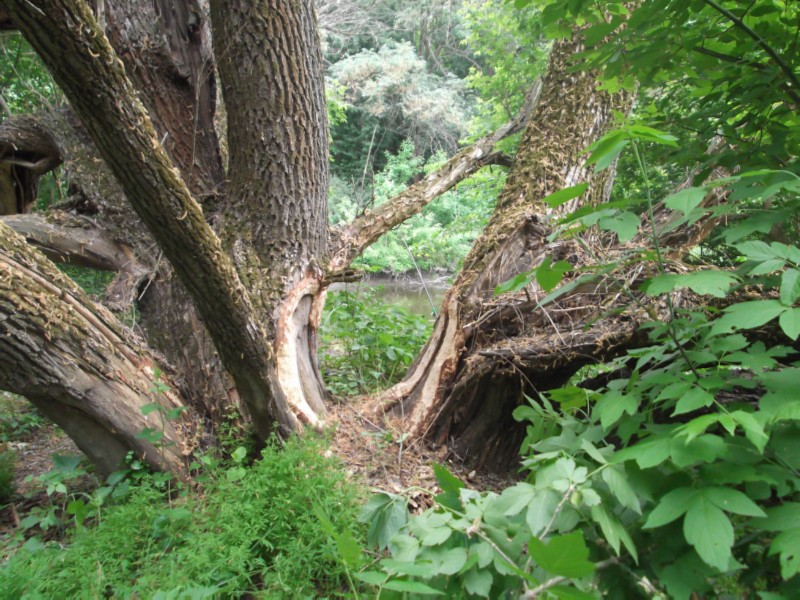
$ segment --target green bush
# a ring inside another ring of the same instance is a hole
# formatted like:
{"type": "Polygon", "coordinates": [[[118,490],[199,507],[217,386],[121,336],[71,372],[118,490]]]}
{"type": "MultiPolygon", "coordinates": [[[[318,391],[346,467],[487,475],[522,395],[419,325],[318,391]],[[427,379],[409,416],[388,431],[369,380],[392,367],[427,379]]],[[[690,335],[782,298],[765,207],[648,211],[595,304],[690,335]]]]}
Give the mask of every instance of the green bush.
{"type": "Polygon", "coordinates": [[[429,321],[423,317],[384,303],[377,299],[371,290],[361,290],[357,293],[347,292],[332,292],[328,296],[323,317],[320,363],[327,388],[335,395],[352,395],[376,390],[398,381],[430,334],[431,326],[429,321]]]}
{"type": "Polygon", "coordinates": [[[59,544],[31,545],[19,549],[0,570],[0,598],[39,597],[178,597],[237,596],[261,592],[266,597],[290,597],[332,594],[346,586],[345,570],[338,557],[336,544],[319,516],[324,514],[336,530],[358,536],[355,504],[361,493],[344,480],[343,471],[330,459],[323,457],[323,444],[317,439],[291,439],[284,445],[270,444],[251,468],[242,467],[245,450],[234,452],[235,466],[211,468],[205,488],[170,501],[163,490],[146,480],[132,490],[125,503],[106,508],[95,526],[75,531],[64,548],[59,544]]]}
{"type": "Polygon", "coordinates": [[[13,482],[15,473],[15,466],[16,458],[13,452],[9,451],[0,451],[0,505],[7,503],[12,497],[15,491],[13,482]]]}

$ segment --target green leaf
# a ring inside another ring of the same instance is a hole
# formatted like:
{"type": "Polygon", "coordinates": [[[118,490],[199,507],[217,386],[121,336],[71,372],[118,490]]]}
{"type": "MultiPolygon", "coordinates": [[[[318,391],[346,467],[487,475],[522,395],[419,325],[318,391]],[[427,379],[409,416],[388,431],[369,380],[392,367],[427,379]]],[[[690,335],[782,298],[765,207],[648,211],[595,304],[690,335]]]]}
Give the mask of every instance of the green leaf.
{"type": "Polygon", "coordinates": [[[594,594],[582,591],[574,587],[563,585],[554,585],[548,589],[549,594],[551,594],[559,600],[596,600],[598,597],[594,594]]]}
{"type": "Polygon", "coordinates": [[[367,538],[368,543],[382,549],[387,547],[390,541],[408,521],[407,501],[403,496],[380,493],[372,496],[359,515],[359,521],[363,523],[369,523],[367,538]]]}
{"type": "Polygon", "coordinates": [[[505,516],[513,516],[520,513],[534,498],[540,492],[530,484],[524,483],[518,483],[513,486],[506,488],[500,495],[494,504],[494,508],[505,516]]]}
{"type": "Polygon", "coordinates": [[[571,200],[580,196],[588,189],[588,183],[583,183],[578,185],[564,188],[549,195],[542,199],[542,202],[553,208],[560,206],[571,200]]]}
{"type": "Polygon", "coordinates": [[[393,558],[398,561],[405,562],[413,562],[419,554],[420,550],[420,545],[417,539],[405,534],[396,534],[390,539],[388,546],[393,558]]]}
{"type": "Polygon", "coordinates": [[[245,458],[247,454],[246,448],[241,446],[236,448],[231,456],[232,460],[236,463],[241,463],[245,458]]]}
{"type": "Polygon", "coordinates": [[[586,162],[586,166],[595,164],[595,171],[598,172],[610,166],[616,159],[625,147],[630,143],[626,132],[619,130],[614,130],[601,137],[598,141],[589,146],[588,150],[590,155],[586,162]]]}
{"type": "Polygon", "coordinates": [[[382,572],[372,571],[366,571],[362,572],[354,572],[353,576],[361,581],[371,585],[380,587],[388,579],[388,575],[382,572]]]}
{"type": "Polygon", "coordinates": [[[433,469],[436,479],[443,492],[436,497],[436,501],[443,506],[456,510],[461,510],[460,491],[464,486],[463,482],[453,475],[444,467],[434,463],[433,469]]]}
{"type": "Polygon", "coordinates": [[[780,290],[780,297],[782,304],[792,307],[800,296],[800,271],[791,267],[790,269],[786,269],[782,275],[780,290]]]}
{"type": "Polygon", "coordinates": [[[632,446],[619,451],[613,456],[613,462],[620,462],[631,459],[635,460],[639,467],[643,469],[651,468],[660,464],[670,457],[671,438],[661,437],[651,437],[632,446]]]}
{"type": "Polygon", "coordinates": [[[642,141],[651,142],[673,147],[677,147],[678,138],[666,132],[644,125],[631,125],[628,130],[633,137],[642,141]]]}
{"type": "Polygon", "coordinates": [[[727,512],[745,516],[758,517],[766,517],[766,513],[745,494],[735,489],[723,487],[710,487],[702,489],[702,495],[713,504],[727,512]]]}
{"type": "Polygon", "coordinates": [[[723,316],[716,320],[712,326],[711,334],[726,333],[735,329],[750,329],[762,326],[773,319],[786,310],[786,307],[777,300],[768,299],[744,302],[735,304],[725,309],[723,316]]]}
{"type": "Polygon", "coordinates": [[[779,324],[782,330],[792,341],[796,341],[800,333],[800,308],[793,308],[787,310],[780,315],[779,324]]]}
{"type": "Polygon", "coordinates": [[[771,545],[769,555],[780,554],[781,575],[784,580],[787,580],[800,572],[800,528],[795,528],[780,534],[774,539],[771,545]]]}
{"type": "Polygon", "coordinates": [[[616,233],[620,243],[624,243],[633,239],[639,230],[640,220],[638,216],[628,211],[624,211],[610,217],[603,217],[598,220],[598,227],[603,230],[607,230],[616,233]]]}
{"type": "Polygon", "coordinates": [[[423,546],[435,546],[444,543],[450,536],[453,530],[447,526],[441,526],[443,527],[438,527],[427,530],[421,537],[420,541],[423,546]]]}
{"type": "Polygon", "coordinates": [[[735,243],[735,248],[744,255],[751,261],[761,262],[776,258],[784,258],[777,254],[775,250],[768,244],[762,241],[750,241],[736,244],[735,243]]]}
{"type": "Polygon", "coordinates": [[[338,532],[334,537],[338,551],[344,563],[350,567],[356,567],[361,563],[362,549],[360,545],[349,531],[338,532]]]}
{"type": "Polygon", "coordinates": [[[445,575],[454,575],[460,571],[467,561],[467,550],[462,547],[456,547],[445,550],[436,553],[435,559],[438,564],[438,572],[445,575]]]}
{"type": "Polygon", "coordinates": [[[491,572],[487,570],[479,570],[474,567],[464,576],[464,584],[467,592],[481,597],[488,598],[490,593],[493,581],[493,577],[491,572]]]}
{"type": "Polygon", "coordinates": [[[404,580],[390,580],[383,585],[383,588],[391,591],[406,592],[415,594],[430,595],[444,595],[444,593],[420,582],[404,580]]]}
{"type": "Polygon", "coordinates": [[[601,505],[591,507],[591,515],[593,520],[599,524],[604,536],[619,557],[620,553],[620,542],[624,539],[625,546],[638,564],[638,554],[630,536],[625,528],[616,516],[607,511],[605,507],[601,505]]]}
{"type": "Polygon", "coordinates": [[[687,217],[703,200],[708,192],[703,188],[689,187],[667,197],[664,202],[668,209],[682,212],[687,217]]]}
{"type": "Polygon", "coordinates": [[[532,282],[535,276],[536,269],[515,275],[516,276],[498,285],[494,290],[494,295],[496,296],[505,293],[518,291],[524,288],[532,282]]]}
{"type": "Polygon", "coordinates": [[[681,517],[692,505],[699,493],[697,489],[691,488],[683,487],[672,490],[663,496],[658,504],[648,517],[643,527],[645,529],[657,528],[670,523],[681,517]]]}
{"type": "Polygon", "coordinates": [[[743,429],[746,438],[762,453],[769,439],[761,423],[750,413],[740,410],[730,413],[731,418],[743,429]]]}
{"type": "Polygon", "coordinates": [[[731,550],[734,540],[734,530],[730,521],[723,511],[702,496],[698,495],[686,513],[683,530],[685,538],[695,549],[703,561],[723,572],[728,570],[728,566],[732,557],[731,550]]]}
{"type": "Polygon", "coordinates": [[[538,490],[536,496],[529,502],[526,517],[526,522],[531,532],[534,536],[539,535],[548,525],[552,519],[560,500],[560,496],[556,492],[551,489],[538,490]]]}
{"type": "Polygon", "coordinates": [[[538,564],[542,568],[549,573],[566,577],[575,578],[585,577],[592,574],[596,566],[588,560],[589,550],[580,531],[575,531],[568,534],[554,537],[546,544],[537,538],[532,538],[529,543],[529,554],[538,564]]]}
{"type": "Polygon", "coordinates": [[[757,276],[769,274],[781,269],[785,266],[786,263],[783,259],[775,258],[757,264],[748,271],[751,276],[757,276]]]}
{"type": "Polygon", "coordinates": [[[606,431],[621,418],[622,414],[626,412],[630,415],[634,414],[638,408],[640,400],[637,396],[626,394],[620,391],[611,390],[603,394],[596,404],[594,410],[599,415],[601,424],[606,431]]]}
{"type": "Polygon", "coordinates": [[[726,296],[731,286],[738,281],[736,277],[730,273],[723,271],[706,269],[685,274],[664,274],[656,276],[649,281],[646,288],[646,294],[653,296],[670,292],[677,288],[688,288],[700,295],[709,295],[722,298],[726,296]]]}
{"type": "Polygon", "coordinates": [[[714,402],[714,396],[702,388],[696,386],[689,390],[679,399],[673,412],[672,416],[683,414],[702,408],[709,406],[714,402]]]}
{"type": "Polygon", "coordinates": [[[783,505],[767,509],[765,518],[761,519],[756,519],[752,521],[753,526],[760,528],[766,531],[778,532],[797,527],[800,522],[800,502],[788,502],[783,505]]]}
{"type": "Polygon", "coordinates": [[[142,415],[146,416],[158,410],[162,407],[156,403],[150,403],[141,407],[140,411],[141,411],[142,415]]]}
{"type": "Polygon", "coordinates": [[[569,262],[561,260],[551,265],[551,257],[547,256],[540,266],[535,271],[535,278],[544,291],[548,292],[555,288],[562,280],[565,273],[570,271],[573,267],[569,262]]]}
{"type": "Polygon", "coordinates": [[[629,483],[623,467],[619,466],[611,466],[601,471],[601,476],[611,492],[623,506],[641,514],[641,508],[638,496],[629,483]]]}

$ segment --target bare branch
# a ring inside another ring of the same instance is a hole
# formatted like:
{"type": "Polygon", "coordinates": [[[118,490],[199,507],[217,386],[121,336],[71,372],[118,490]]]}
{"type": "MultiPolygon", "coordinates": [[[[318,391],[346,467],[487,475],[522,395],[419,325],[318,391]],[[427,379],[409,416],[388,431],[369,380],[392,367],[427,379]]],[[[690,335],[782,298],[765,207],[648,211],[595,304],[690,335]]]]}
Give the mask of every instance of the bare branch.
{"type": "Polygon", "coordinates": [[[494,150],[496,144],[507,137],[522,130],[533,111],[541,91],[541,81],[537,80],[531,89],[524,107],[516,118],[458,153],[449,160],[439,169],[405,191],[354,220],[349,224],[340,227],[332,232],[334,239],[328,273],[338,274],[347,269],[354,259],[387,232],[417,214],[432,201],[488,164],[507,164],[507,156],[494,150]]]}

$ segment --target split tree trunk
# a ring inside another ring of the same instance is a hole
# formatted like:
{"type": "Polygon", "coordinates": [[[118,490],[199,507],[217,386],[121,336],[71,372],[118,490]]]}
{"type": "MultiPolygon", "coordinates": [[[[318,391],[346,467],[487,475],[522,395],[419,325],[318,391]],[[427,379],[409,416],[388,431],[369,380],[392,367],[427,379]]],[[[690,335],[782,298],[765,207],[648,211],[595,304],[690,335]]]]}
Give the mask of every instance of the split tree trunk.
{"type": "MultiPolygon", "coordinates": [[[[601,349],[593,336],[551,321],[544,310],[516,298],[495,302],[492,291],[499,284],[540,264],[544,258],[582,260],[574,255],[574,244],[548,243],[546,239],[551,232],[550,220],[558,216],[540,201],[557,190],[589,181],[589,188],[582,198],[561,207],[558,214],[570,211],[578,203],[599,203],[610,193],[613,169],[597,176],[584,166],[583,150],[610,128],[613,111],[628,112],[632,99],[628,94],[610,95],[599,90],[594,73],[570,71],[571,58],[580,48],[580,36],[570,41],[558,41],[554,46],[538,103],[520,143],[517,157],[487,228],[473,246],[453,287],[446,295],[432,337],[403,381],[381,396],[384,409],[391,408],[404,419],[401,426],[414,435],[448,446],[456,456],[492,468],[507,468],[515,464],[523,430],[511,417],[514,408],[529,395],[561,385],[583,365],[619,348],[633,336],[631,329],[621,332],[623,338],[601,349]]],[[[587,311],[597,315],[600,309],[590,305],[587,311]]]]}

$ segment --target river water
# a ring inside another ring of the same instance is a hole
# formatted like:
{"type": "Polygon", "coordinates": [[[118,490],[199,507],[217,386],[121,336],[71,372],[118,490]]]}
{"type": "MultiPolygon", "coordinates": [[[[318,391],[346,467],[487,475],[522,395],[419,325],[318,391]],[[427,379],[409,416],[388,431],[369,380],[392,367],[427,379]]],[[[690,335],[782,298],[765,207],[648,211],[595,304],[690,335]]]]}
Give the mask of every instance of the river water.
{"type": "Polygon", "coordinates": [[[351,292],[356,292],[360,289],[371,289],[376,296],[388,304],[392,304],[412,313],[427,316],[432,316],[432,304],[438,314],[445,292],[449,286],[449,278],[424,275],[424,285],[418,277],[405,276],[398,278],[383,276],[373,276],[358,283],[338,284],[331,287],[332,291],[338,291],[347,290],[351,292]]]}

